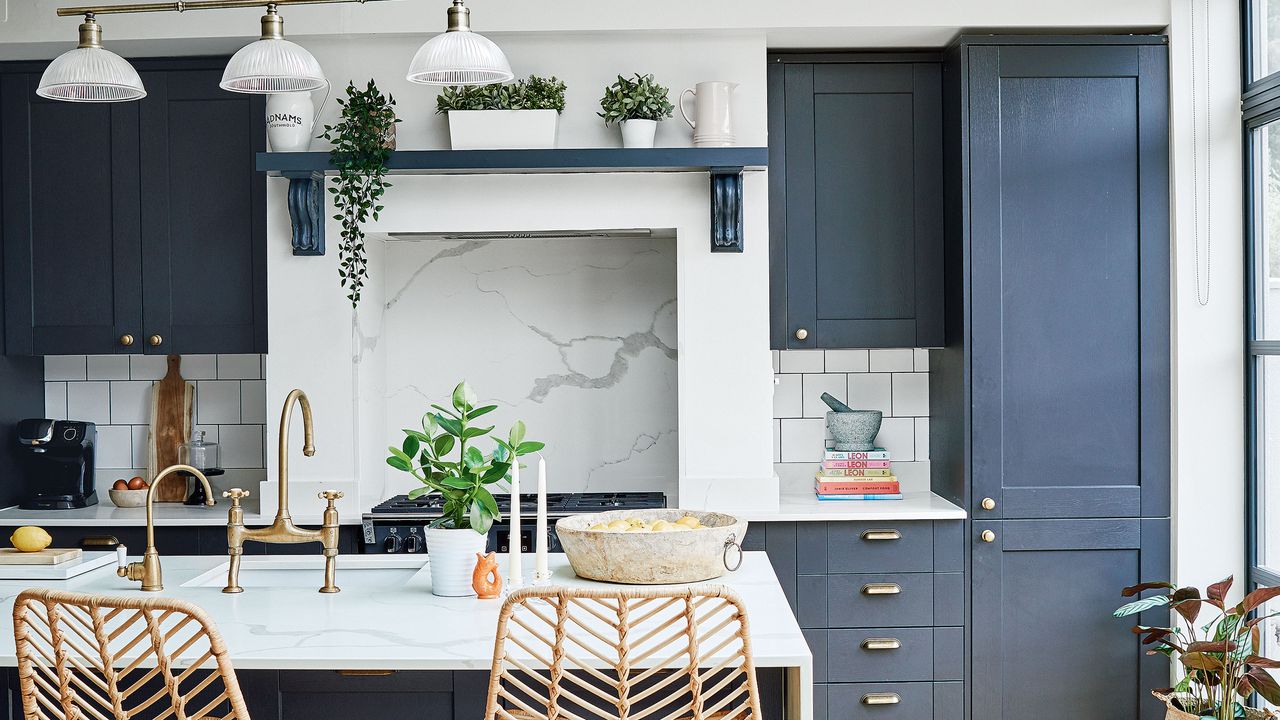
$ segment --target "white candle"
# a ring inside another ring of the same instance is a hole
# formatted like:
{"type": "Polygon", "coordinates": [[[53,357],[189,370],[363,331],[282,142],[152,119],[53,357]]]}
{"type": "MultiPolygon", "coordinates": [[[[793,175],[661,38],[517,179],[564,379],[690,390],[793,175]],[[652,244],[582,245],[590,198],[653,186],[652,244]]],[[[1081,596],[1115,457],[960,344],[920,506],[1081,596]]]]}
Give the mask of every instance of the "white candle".
{"type": "Polygon", "coordinates": [[[547,580],[550,576],[548,565],[548,533],[546,471],[545,459],[539,454],[537,482],[536,550],[535,580],[547,580]]]}
{"type": "Polygon", "coordinates": [[[509,523],[510,527],[509,540],[510,567],[509,572],[509,585],[515,587],[522,584],[522,575],[520,491],[520,475],[519,462],[513,453],[511,471],[511,498],[509,514],[509,523]]]}

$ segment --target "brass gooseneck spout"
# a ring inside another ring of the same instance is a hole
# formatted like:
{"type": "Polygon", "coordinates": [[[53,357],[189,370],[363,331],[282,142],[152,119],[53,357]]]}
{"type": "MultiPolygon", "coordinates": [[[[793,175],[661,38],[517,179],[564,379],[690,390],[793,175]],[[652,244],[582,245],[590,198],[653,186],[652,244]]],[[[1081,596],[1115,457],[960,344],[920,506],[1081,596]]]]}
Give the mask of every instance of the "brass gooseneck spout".
{"type": "Polygon", "coordinates": [[[308,530],[297,527],[291,518],[288,493],[289,473],[288,448],[292,411],[295,404],[301,405],[304,431],[303,455],[310,457],[314,455],[312,411],[308,397],[301,389],[293,389],[286,398],[282,411],[279,432],[278,457],[278,508],[273,524],[268,527],[249,529],[244,526],[240,500],[250,493],[236,487],[223,494],[233,502],[229,512],[228,535],[229,566],[227,586],[223,590],[224,594],[244,592],[237,580],[245,541],[285,544],[321,542],[325,560],[324,583],[319,592],[326,593],[340,592],[335,582],[339,532],[338,516],[335,501],[343,497],[342,492],[328,491],[320,493],[319,498],[327,500],[322,527],[317,530],[308,530]]]}
{"type": "Polygon", "coordinates": [[[213,492],[205,475],[199,470],[189,465],[177,464],[163,469],[152,480],[146,496],[146,548],[142,561],[133,563],[117,568],[118,575],[132,581],[140,581],[142,591],[155,592],[163,590],[161,565],[158,552],[154,542],[154,528],[153,505],[155,490],[163,478],[174,472],[183,472],[194,476],[203,484],[206,494],[206,505],[210,506],[214,505],[213,492]]]}

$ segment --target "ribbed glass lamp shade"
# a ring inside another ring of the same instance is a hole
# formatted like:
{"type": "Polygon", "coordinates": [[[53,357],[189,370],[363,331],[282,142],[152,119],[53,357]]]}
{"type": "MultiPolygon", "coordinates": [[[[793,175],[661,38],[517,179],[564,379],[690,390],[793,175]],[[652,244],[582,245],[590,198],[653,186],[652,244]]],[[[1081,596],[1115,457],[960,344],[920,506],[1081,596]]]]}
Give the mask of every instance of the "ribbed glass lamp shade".
{"type": "Polygon", "coordinates": [[[238,50],[227,64],[220,86],[227,91],[254,94],[267,94],[317,90],[327,86],[327,81],[318,62],[311,53],[301,46],[285,39],[269,38],[256,41],[238,50]]]}
{"type": "Polygon", "coordinates": [[[485,85],[510,81],[514,76],[506,56],[496,44],[481,35],[468,31],[452,31],[435,36],[426,42],[418,51],[412,60],[406,77],[411,82],[430,85],[453,86],[485,85]]]}
{"type": "Polygon", "coordinates": [[[98,47],[78,47],[67,52],[54,59],[43,73],[36,92],[39,96],[56,100],[75,102],[121,102],[141,99],[147,94],[136,70],[125,60],[111,51],[98,47]]]}

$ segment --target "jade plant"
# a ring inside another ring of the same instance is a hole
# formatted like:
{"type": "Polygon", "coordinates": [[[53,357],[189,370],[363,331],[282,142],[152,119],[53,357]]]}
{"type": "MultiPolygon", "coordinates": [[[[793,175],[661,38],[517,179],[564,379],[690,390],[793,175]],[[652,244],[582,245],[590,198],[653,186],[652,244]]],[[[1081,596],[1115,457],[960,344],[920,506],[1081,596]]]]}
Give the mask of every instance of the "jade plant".
{"type": "Polygon", "coordinates": [[[430,526],[457,529],[470,529],[485,535],[495,520],[502,519],[490,487],[509,477],[512,466],[521,456],[537,452],[544,447],[544,443],[525,440],[526,426],[519,420],[510,429],[506,439],[492,438],[492,450],[486,454],[477,444],[488,437],[495,426],[477,426],[473,421],[497,409],[496,405],[477,406],[477,395],[465,380],[453,389],[450,409],[433,403],[433,411],[422,415],[421,430],[403,429],[405,437],[400,447],[391,446],[386,461],[393,468],[409,473],[423,485],[408,493],[410,500],[435,492],[444,498],[443,515],[430,526]],[[456,460],[447,459],[456,452],[456,460]]]}
{"type": "Polygon", "coordinates": [[[437,114],[443,114],[456,110],[543,110],[548,109],[563,112],[565,105],[566,84],[554,76],[547,78],[531,75],[526,79],[506,84],[493,84],[480,86],[444,87],[437,97],[437,114]]]}
{"type": "Polygon", "coordinates": [[[1280,686],[1268,670],[1280,667],[1280,662],[1262,657],[1261,623],[1279,613],[1256,612],[1268,601],[1280,595],[1280,587],[1262,588],[1249,593],[1236,605],[1228,605],[1225,598],[1234,580],[1230,577],[1207,587],[1204,595],[1195,587],[1178,587],[1166,582],[1147,582],[1125,588],[1121,596],[1135,597],[1148,590],[1161,590],[1156,594],[1130,602],[1115,611],[1115,617],[1126,617],[1150,610],[1164,608],[1172,609],[1182,624],[1171,623],[1171,627],[1133,626],[1132,632],[1141,637],[1141,644],[1152,646],[1147,654],[1161,654],[1178,660],[1185,673],[1175,687],[1156,690],[1160,694],[1172,695],[1184,711],[1212,720],[1246,717],[1245,702],[1254,692],[1272,704],[1280,704],[1280,686]],[[1216,609],[1218,614],[1207,622],[1200,621],[1201,612],[1206,605],[1216,609]]]}
{"type": "Polygon", "coordinates": [[[381,200],[387,188],[393,185],[386,180],[386,164],[391,152],[390,142],[398,119],[395,114],[395,100],[378,89],[371,79],[365,90],[358,90],[352,82],[346,89],[346,98],[338,98],[337,102],[341,107],[341,116],[336,125],[325,125],[322,137],[333,144],[330,156],[331,163],[338,169],[337,183],[328,189],[333,196],[338,213],[333,216],[342,223],[342,239],[339,249],[339,271],[342,287],[348,289],[348,297],[354,308],[359,302],[362,288],[368,272],[363,225],[371,218],[376,221],[383,208],[381,200]]]}
{"type": "Polygon", "coordinates": [[[660,121],[673,115],[674,106],[668,101],[669,93],[667,87],[657,84],[652,74],[642,75],[637,73],[632,79],[619,75],[614,83],[606,88],[600,103],[602,110],[598,115],[604,119],[606,125],[635,119],[660,121]]]}

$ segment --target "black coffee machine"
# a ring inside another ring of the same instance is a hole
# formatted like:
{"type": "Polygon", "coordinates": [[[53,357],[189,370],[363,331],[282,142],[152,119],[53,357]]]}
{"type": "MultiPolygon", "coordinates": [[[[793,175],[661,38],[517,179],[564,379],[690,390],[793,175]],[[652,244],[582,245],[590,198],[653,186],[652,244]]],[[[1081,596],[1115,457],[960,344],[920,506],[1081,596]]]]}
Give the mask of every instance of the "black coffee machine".
{"type": "Polygon", "coordinates": [[[44,419],[26,419],[18,422],[16,441],[19,447],[20,464],[26,477],[28,496],[20,505],[21,509],[38,510],[50,510],[84,508],[98,503],[94,485],[94,447],[97,427],[91,422],[44,419]]]}

